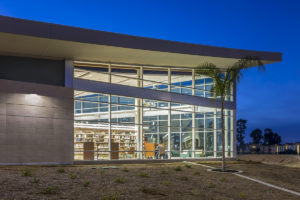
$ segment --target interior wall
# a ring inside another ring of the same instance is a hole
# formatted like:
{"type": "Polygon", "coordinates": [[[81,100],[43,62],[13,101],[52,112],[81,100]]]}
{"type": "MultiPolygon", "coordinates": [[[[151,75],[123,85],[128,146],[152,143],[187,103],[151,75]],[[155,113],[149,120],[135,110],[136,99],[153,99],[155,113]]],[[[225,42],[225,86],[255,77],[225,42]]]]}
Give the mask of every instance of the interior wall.
{"type": "Polygon", "coordinates": [[[72,88],[67,88],[42,84],[30,83],[0,79],[0,164],[70,164],[73,162],[74,150],[74,125],[73,121],[74,115],[74,107],[73,98],[74,92],[72,88]]]}

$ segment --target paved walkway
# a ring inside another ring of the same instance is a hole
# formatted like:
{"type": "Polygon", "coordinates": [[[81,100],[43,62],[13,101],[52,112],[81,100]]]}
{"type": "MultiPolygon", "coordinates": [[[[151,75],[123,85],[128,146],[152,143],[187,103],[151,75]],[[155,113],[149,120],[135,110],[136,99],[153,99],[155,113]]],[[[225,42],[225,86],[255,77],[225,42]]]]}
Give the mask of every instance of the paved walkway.
{"type": "MultiPolygon", "coordinates": [[[[232,174],[245,179],[250,180],[254,182],[261,183],[259,184],[265,185],[272,188],[286,192],[299,196],[300,196],[300,193],[281,187],[271,184],[265,182],[257,179],[253,178],[243,175],[242,175],[238,173],[232,173],[232,174]]],[[[201,166],[206,168],[215,169],[215,168],[210,166],[196,163],[187,161],[184,161],[184,163],[189,163],[189,164],[201,166]]]]}

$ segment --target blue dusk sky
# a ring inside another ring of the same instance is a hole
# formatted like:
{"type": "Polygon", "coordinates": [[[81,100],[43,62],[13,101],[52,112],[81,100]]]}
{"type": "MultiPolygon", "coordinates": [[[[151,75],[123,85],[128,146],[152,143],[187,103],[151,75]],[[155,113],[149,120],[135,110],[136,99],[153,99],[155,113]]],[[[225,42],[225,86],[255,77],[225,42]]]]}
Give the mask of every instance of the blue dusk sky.
{"type": "MultiPolygon", "coordinates": [[[[237,101],[237,117],[248,120],[247,136],[255,128],[265,129],[270,128],[281,135],[284,142],[293,142],[300,141],[300,13],[300,0],[186,0],[138,0],[134,1],[128,0],[113,1],[89,0],[50,0],[31,0],[0,0],[0,14],[20,18],[80,27],[147,37],[216,46],[266,51],[283,52],[283,62],[266,65],[266,72],[259,72],[254,68],[246,71],[243,78],[238,86],[237,101]]],[[[250,141],[249,135],[245,140],[250,141]]]]}

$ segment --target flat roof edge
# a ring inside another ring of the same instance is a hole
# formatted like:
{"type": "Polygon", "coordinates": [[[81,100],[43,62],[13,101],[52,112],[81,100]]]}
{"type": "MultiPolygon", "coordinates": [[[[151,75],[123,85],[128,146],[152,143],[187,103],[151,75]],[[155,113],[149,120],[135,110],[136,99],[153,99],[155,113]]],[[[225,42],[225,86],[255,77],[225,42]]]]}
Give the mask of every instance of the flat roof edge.
{"type": "Polygon", "coordinates": [[[56,24],[36,21],[4,16],[0,16],[0,32],[23,35],[37,37],[60,40],[101,45],[120,47],[135,49],[155,51],[184,54],[193,55],[230,58],[236,58],[238,59],[247,56],[256,56],[263,60],[272,61],[282,61],[282,53],[278,52],[272,52],[248,50],[220,47],[172,41],[166,40],[142,37],[109,32],[75,27],[56,24]]]}

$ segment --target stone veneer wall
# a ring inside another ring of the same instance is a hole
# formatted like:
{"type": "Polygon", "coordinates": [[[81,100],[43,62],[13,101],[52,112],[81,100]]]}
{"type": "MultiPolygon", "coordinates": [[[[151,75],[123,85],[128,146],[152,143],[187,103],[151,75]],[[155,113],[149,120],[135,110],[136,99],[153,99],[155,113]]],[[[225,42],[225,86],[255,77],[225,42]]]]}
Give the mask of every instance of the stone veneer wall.
{"type": "Polygon", "coordinates": [[[74,92],[72,88],[67,88],[41,84],[4,80],[0,80],[0,164],[69,164],[73,163],[74,155],[74,107],[73,96],[74,92]]]}

